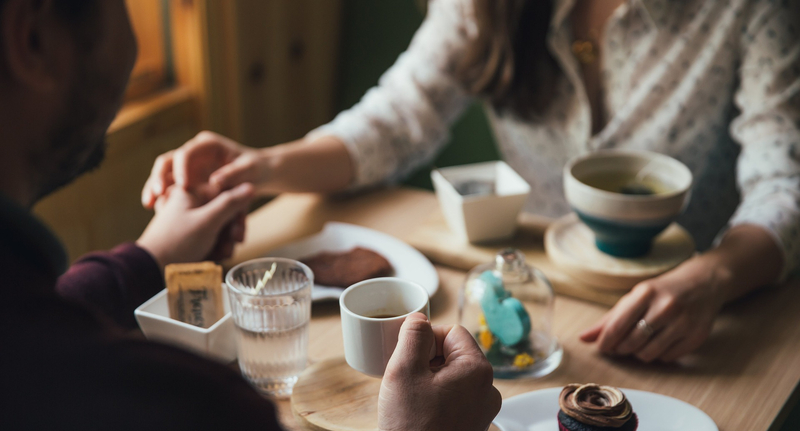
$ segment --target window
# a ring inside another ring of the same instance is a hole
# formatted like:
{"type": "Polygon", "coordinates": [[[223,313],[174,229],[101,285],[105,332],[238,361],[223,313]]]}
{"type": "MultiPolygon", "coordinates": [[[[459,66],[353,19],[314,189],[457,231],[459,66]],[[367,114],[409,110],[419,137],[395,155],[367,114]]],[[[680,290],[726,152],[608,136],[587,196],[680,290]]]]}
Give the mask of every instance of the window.
{"type": "Polygon", "coordinates": [[[126,0],[127,5],[138,44],[139,53],[131,77],[125,99],[130,100],[153,94],[155,92],[166,87],[168,74],[167,45],[164,16],[166,3],[162,0],[126,0]]]}

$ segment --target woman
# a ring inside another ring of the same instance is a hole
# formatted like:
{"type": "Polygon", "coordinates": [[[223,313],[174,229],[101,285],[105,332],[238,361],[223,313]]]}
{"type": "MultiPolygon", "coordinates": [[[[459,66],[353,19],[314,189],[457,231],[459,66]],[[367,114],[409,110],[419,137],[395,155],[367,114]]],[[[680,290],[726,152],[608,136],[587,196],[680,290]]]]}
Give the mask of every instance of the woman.
{"type": "Polygon", "coordinates": [[[715,317],[725,302],[786,277],[798,260],[800,213],[800,41],[798,1],[769,2],[750,0],[690,0],[679,2],[656,0],[432,0],[427,17],[407,50],[357,105],[299,141],[260,150],[249,149],[216,135],[203,133],[177,151],[160,157],[142,195],[146,207],[174,180],[187,188],[202,184],[215,192],[249,180],[264,194],[292,191],[332,192],[398,180],[433,157],[446,139],[448,128],[475,96],[485,101],[495,136],[506,161],[532,185],[527,211],[555,217],[570,211],[562,193],[561,171],[567,160],[578,155],[606,148],[643,149],[665,153],[684,162],[695,176],[691,203],[679,222],[692,233],[702,253],[662,276],[639,284],[598,323],[580,336],[607,354],[634,355],[644,361],[672,361],[697,348],[708,337],[715,317]]]}

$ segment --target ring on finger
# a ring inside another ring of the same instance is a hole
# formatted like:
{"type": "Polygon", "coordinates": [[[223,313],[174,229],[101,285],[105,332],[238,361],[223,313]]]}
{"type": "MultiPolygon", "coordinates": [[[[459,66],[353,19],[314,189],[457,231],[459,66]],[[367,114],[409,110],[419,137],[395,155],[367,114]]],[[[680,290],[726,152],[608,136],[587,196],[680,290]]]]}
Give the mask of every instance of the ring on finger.
{"type": "Polygon", "coordinates": [[[647,323],[645,319],[641,319],[637,322],[636,327],[637,329],[642,332],[644,336],[648,339],[652,337],[655,332],[655,330],[652,326],[647,323]]]}

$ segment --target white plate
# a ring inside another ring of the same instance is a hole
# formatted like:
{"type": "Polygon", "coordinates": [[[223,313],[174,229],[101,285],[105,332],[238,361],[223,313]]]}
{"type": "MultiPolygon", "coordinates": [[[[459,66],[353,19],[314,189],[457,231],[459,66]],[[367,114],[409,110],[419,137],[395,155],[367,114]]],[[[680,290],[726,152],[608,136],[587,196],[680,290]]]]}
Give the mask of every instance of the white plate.
{"type": "MultiPolygon", "coordinates": [[[[622,389],[638,417],[639,423],[638,431],[718,431],[718,427],[708,415],[694,406],[671,397],[649,392],[626,389],[622,389]]],[[[526,393],[504,400],[500,412],[493,423],[503,431],[549,431],[558,430],[557,416],[559,409],[558,399],[562,388],[557,387],[526,393]]]]}
{"type": "MultiPolygon", "coordinates": [[[[344,223],[328,222],[319,234],[298,241],[276,250],[269,252],[267,256],[274,257],[283,257],[298,260],[325,251],[347,251],[355,247],[363,247],[374,251],[384,256],[394,268],[394,272],[392,276],[416,282],[426,289],[431,297],[438,290],[439,282],[438,274],[432,264],[420,252],[394,237],[371,229],[344,223]]],[[[316,301],[321,300],[338,299],[344,289],[315,284],[312,293],[312,300],[316,301]]]]}

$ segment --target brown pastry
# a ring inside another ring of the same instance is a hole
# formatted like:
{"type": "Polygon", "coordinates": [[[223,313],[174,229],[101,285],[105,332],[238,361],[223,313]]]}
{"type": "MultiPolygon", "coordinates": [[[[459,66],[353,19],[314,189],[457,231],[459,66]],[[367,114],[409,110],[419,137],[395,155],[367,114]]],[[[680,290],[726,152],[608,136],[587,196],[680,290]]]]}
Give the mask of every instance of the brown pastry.
{"type": "Polygon", "coordinates": [[[384,257],[374,251],[358,247],[346,252],[322,252],[318,254],[299,259],[313,271],[316,283],[320,285],[345,288],[358,282],[373,278],[388,276],[393,273],[393,267],[384,257]]]}
{"type": "Polygon", "coordinates": [[[559,403],[560,409],[557,415],[560,431],[636,431],[638,427],[638,417],[633,411],[630,403],[622,391],[617,388],[589,383],[591,384],[571,384],[564,387],[559,397],[559,403]]]}

